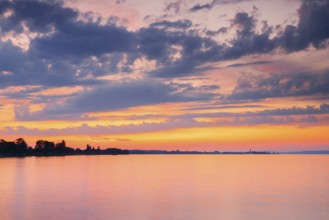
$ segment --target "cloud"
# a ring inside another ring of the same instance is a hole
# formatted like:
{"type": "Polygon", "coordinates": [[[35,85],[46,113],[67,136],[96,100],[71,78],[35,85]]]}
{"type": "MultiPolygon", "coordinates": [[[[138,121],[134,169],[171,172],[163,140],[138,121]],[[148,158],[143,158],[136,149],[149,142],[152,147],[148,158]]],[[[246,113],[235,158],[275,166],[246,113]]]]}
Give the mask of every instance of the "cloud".
{"type": "Polygon", "coordinates": [[[28,99],[30,98],[32,93],[34,93],[39,92],[43,90],[43,88],[39,86],[35,86],[29,87],[31,86],[27,86],[19,90],[13,91],[0,90],[0,95],[7,98],[8,99],[14,99],[16,100],[21,99],[28,99]]]}
{"type": "Polygon", "coordinates": [[[179,92],[179,87],[177,88],[169,84],[165,84],[155,81],[141,80],[131,81],[121,83],[115,82],[95,89],[91,91],[86,91],[67,103],[67,109],[74,109],[74,112],[80,111],[84,112],[101,111],[106,111],[146,105],[173,102],[181,102],[202,100],[212,98],[211,94],[194,94],[193,95],[179,92]]]}
{"type": "MultiPolygon", "coordinates": [[[[231,118],[237,118],[241,119],[245,118],[258,117],[258,118],[263,117],[289,116],[300,116],[307,115],[305,116],[314,115],[320,115],[329,114],[329,104],[324,103],[318,106],[312,106],[308,105],[305,107],[296,107],[294,106],[290,108],[265,109],[263,110],[253,111],[247,110],[249,111],[241,111],[237,113],[233,112],[219,111],[221,112],[207,113],[187,113],[177,116],[173,116],[176,118],[180,118],[180,119],[184,118],[188,119],[201,118],[224,119],[231,118]]],[[[246,108],[250,108],[250,105],[239,105],[238,108],[242,109],[246,108]]],[[[216,110],[221,110],[225,108],[219,108],[216,110]]],[[[238,107],[231,106],[230,108],[236,108],[238,107]]],[[[251,105],[251,107],[257,107],[252,105],[251,105]]]]}
{"type": "Polygon", "coordinates": [[[205,34],[210,37],[215,36],[222,33],[224,34],[225,33],[229,30],[228,29],[227,27],[222,27],[220,28],[216,31],[207,30],[206,29],[205,34]]]}
{"type": "MultiPolygon", "coordinates": [[[[70,127],[59,129],[52,128],[48,129],[28,128],[23,126],[9,127],[0,130],[2,134],[9,135],[15,135],[18,133],[22,135],[47,136],[66,135],[109,135],[128,134],[137,133],[152,132],[161,130],[164,131],[173,129],[197,127],[230,126],[253,125],[261,125],[268,124],[277,125],[299,123],[312,123],[314,124],[319,122],[318,118],[314,116],[309,116],[302,118],[298,120],[288,117],[280,118],[276,118],[268,116],[261,117],[247,117],[243,118],[237,117],[233,121],[209,122],[198,122],[192,119],[175,119],[160,123],[144,123],[136,125],[109,126],[104,125],[90,126],[86,124],[79,126],[70,127]]],[[[326,122],[329,121],[327,117],[326,122]]]]}
{"type": "Polygon", "coordinates": [[[109,53],[120,52],[118,53],[126,52],[133,53],[136,49],[135,47],[137,43],[134,34],[129,32],[124,28],[111,25],[102,26],[94,23],[85,23],[80,21],[78,22],[73,22],[67,27],[62,27],[65,29],[59,29],[53,34],[48,37],[42,37],[34,39],[31,44],[31,51],[39,54],[40,57],[50,58],[53,57],[61,57],[75,59],[76,57],[81,58],[92,56],[98,56],[109,53]]]}
{"type": "MultiPolygon", "coordinates": [[[[134,31],[128,31],[126,27],[120,26],[115,22],[103,24],[99,20],[95,22],[81,20],[79,11],[67,7],[60,1],[25,1],[21,2],[11,1],[0,1],[1,32],[14,37],[17,34],[26,34],[31,37],[28,49],[25,51],[9,42],[4,40],[0,41],[0,57],[5,61],[1,61],[0,71],[7,71],[8,75],[0,74],[0,82],[2,86],[27,84],[32,85],[45,85],[49,86],[87,84],[94,85],[97,81],[95,77],[119,73],[129,73],[133,71],[135,61],[144,59],[155,62],[154,68],[148,70],[147,74],[154,77],[167,78],[182,77],[201,73],[213,68],[215,62],[230,60],[253,54],[265,54],[280,48],[287,52],[291,52],[305,49],[311,45],[319,49],[325,47],[325,43],[329,36],[327,21],[329,2],[321,0],[303,1],[298,12],[299,22],[297,26],[290,25],[284,28],[281,33],[274,34],[273,28],[264,23],[264,27],[259,32],[255,28],[258,22],[254,14],[241,11],[237,12],[231,22],[230,30],[235,30],[235,36],[225,43],[220,43],[213,39],[214,33],[209,32],[206,37],[195,31],[186,31],[194,24],[189,20],[181,20],[173,21],[163,20],[152,23],[147,27],[141,28],[134,31]],[[13,12],[8,15],[8,10],[13,12]],[[16,60],[20,65],[16,65],[16,60]]],[[[219,4],[238,3],[243,1],[216,1],[210,4],[219,4]]],[[[228,30],[221,28],[217,32],[219,33],[228,30]]],[[[178,0],[177,5],[184,4],[178,0]]]]}
{"type": "Polygon", "coordinates": [[[235,14],[235,16],[232,21],[232,26],[236,26],[238,27],[237,32],[238,36],[250,36],[254,30],[256,21],[254,17],[245,12],[239,12],[235,14]]]}
{"type": "Polygon", "coordinates": [[[214,0],[213,2],[205,4],[197,4],[195,5],[191,8],[190,9],[191,12],[194,12],[205,9],[208,10],[210,10],[213,6],[213,4],[214,0]]]}
{"type": "Polygon", "coordinates": [[[255,29],[257,22],[253,15],[249,15],[248,13],[244,12],[238,12],[232,20],[231,23],[231,29],[236,27],[236,37],[231,40],[230,43],[231,46],[226,47],[226,48],[223,52],[221,59],[223,60],[239,58],[246,55],[255,54],[262,54],[267,53],[273,50],[278,47],[278,45],[275,40],[270,39],[270,34],[272,33],[272,29],[268,27],[269,28],[262,28],[265,30],[261,33],[257,33],[255,29]]]}
{"type": "Polygon", "coordinates": [[[299,18],[299,22],[297,26],[288,25],[284,30],[282,36],[278,38],[279,43],[289,52],[302,50],[308,47],[310,44],[317,48],[320,48],[326,46],[322,43],[329,37],[329,25],[327,21],[329,20],[329,1],[325,0],[302,0],[302,4],[298,11],[299,18]]]}
{"type": "Polygon", "coordinates": [[[255,1],[253,0],[215,0],[216,4],[235,4],[245,2],[255,1]]]}
{"type": "Polygon", "coordinates": [[[177,1],[170,2],[166,5],[165,10],[165,11],[169,12],[169,11],[173,10],[176,14],[180,12],[182,2],[184,1],[180,0],[179,0],[177,1]]]}
{"type": "Polygon", "coordinates": [[[26,84],[53,84],[57,82],[65,84],[79,84],[86,75],[96,76],[124,72],[129,73],[133,64],[136,59],[145,57],[150,60],[157,60],[157,68],[150,73],[159,73],[154,75],[174,76],[173,70],[179,74],[189,74],[198,65],[203,63],[208,58],[204,52],[197,54],[202,47],[207,49],[216,45],[215,41],[179,31],[167,31],[166,28],[180,28],[185,29],[193,25],[190,20],[180,20],[172,22],[166,20],[150,24],[150,27],[141,29],[130,33],[126,28],[110,24],[102,25],[97,22],[86,22],[78,19],[79,13],[73,9],[64,7],[61,3],[53,3],[46,1],[25,2],[21,4],[6,1],[2,3],[6,9],[14,10],[10,17],[2,16],[4,23],[1,27],[1,31],[14,31],[21,34],[24,24],[31,31],[44,33],[32,38],[27,53],[12,44],[8,54],[4,50],[1,54],[11,55],[8,59],[14,60],[17,56],[20,61],[22,67],[19,71],[13,61],[6,63],[11,66],[5,70],[14,73],[12,77],[6,77],[2,82],[14,83],[19,84],[23,70],[29,73],[26,84]],[[39,22],[38,13],[34,13],[35,8],[42,8],[47,9],[47,13],[41,12],[42,22],[39,22]],[[174,54],[178,55],[177,62],[171,58],[174,54]],[[177,50],[183,46],[183,53],[177,50]],[[188,63],[193,64],[188,68],[188,63]],[[55,76],[59,79],[54,80],[55,76]],[[160,30],[159,27],[165,28],[160,30]]]}
{"type": "Polygon", "coordinates": [[[98,22],[83,21],[79,20],[79,12],[71,8],[65,7],[62,1],[0,1],[0,7],[1,33],[6,34],[13,38],[18,34],[25,34],[29,39],[29,44],[26,51],[15,45],[9,40],[0,40],[0,72],[12,73],[10,74],[0,74],[0,85],[5,87],[19,85],[42,85],[51,87],[56,86],[79,85],[93,85],[99,83],[95,78],[89,76],[97,76],[122,72],[131,72],[130,67],[134,61],[137,42],[136,35],[125,28],[110,24],[102,25],[98,22]]]}
{"type": "Polygon", "coordinates": [[[305,108],[298,107],[286,108],[282,108],[271,110],[266,110],[260,111],[255,114],[263,116],[269,116],[269,115],[273,116],[278,115],[310,115],[325,114],[329,114],[329,104],[323,103],[318,108],[313,106],[309,106],[309,105],[305,108]]]}
{"type": "Polygon", "coordinates": [[[197,4],[193,6],[193,7],[189,9],[189,11],[194,12],[202,10],[209,10],[213,8],[213,7],[217,5],[234,4],[245,2],[251,1],[253,0],[213,0],[212,2],[204,4],[197,4]]]}
{"type": "Polygon", "coordinates": [[[315,73],[304,73],[282,74],[272,74],[265,76],[248,76],[238,79],[237,85],[232,93],[227,98],[227,100],[259,100],[269,98],[300,96],[329,95],[329,71],[324,72],[319,74],[315,73]]]}
{"type": "Polygon", "coordinates": [[[116,4],[124,4],[126,1],[127,0],[116,0],[116,4]]]}
{"type": "Polygon", "coordinates": [[[317,0],[307,1],[303,1],[298,11],[298,16],[299,20],[297,26],[289,25],[284,27],[283,31],[273,38],[270,38],[270,35],[273,31],[273,27],[268,26],[266,22],[263,25],[262,32],[258,33],[255,30],[257,20],[254,16],[244,12],[238,12],[232,21],[232,26],[238,27],[237,32],[237,38],[231,42],[232,47],[228,49],[227,54],[233,58],[248,54],[261,53],[267,53],[277,48],[281,48],[288,52],[300,51],[305,49],[311,45],[317,48],[321,48],[325,47],[325,42],[329,37],[329,24],[326,22],[329,18],[329,2],[325,0],[317,0]]]}
{"type": "Polygon", "coordinates": [[[115,126],[107,125],[102,125],[90,126],[87,124],[83,124],[79,126],[70,127],[59,129],[49,129],[27,128],[23,126],[11,127],[6,127],[0,131],[4,134],[16,134],[18,133],[26,135],[41,135],[45,136],[54,135],[60,135],[64,134],[69,135],[105,135],[126,134],[140,132],[151,132],[161,130],[167,130],[181,128],[220,126],[244,126],[269,124],[274,125],[292,124],[301,126],[305,126],[305,124],[312,125],[327,124],[329,120],[329,105],[324,103],[317,107],[313,106],[297,107],[278,109],[264,110],[252,112],[230,113],[226,112],[220,113],[204,113],[186,114],[170,116],[163,122],[152,123],[132,124],[115,126]],[[204,117],[218,119],[211,122],[201,122],[194,119],[199,117],[204,117]]]}
{"type": "Polygon", "coordinates": [[[199,66],[213,59],[218,54],[220,54],[220,46],[213,40],[209,38],[206,38],[195,35],[191,35],[187,33],[179,31],[166,31],[162,29],[152,28],[142,28],[138,33],[140,41],[140,45],[139,49],[142,54],[146,56],[147,59],[156,60],[159,67],[149,72],[150,76],[165,77],[171,77],[188,75],[196,72],[200,72],[203,68],[199,66]]]}
{"type": "Polygon", "coordinates": [[[24,32],[24,24],[28,27],[30,31],[35,32],[42,32],[40,33],[50,32],[54,28],[64,27],[66,25],[70,22],[74,21],[78,16],[78,12],[72,9],[63,7],[63,1],[36,1],[38,0],[30,1],[12,1],[4,0],[0,2],[0,13],[3,15],[0,17],[1,25],[1,31],[6,33],[13,31],[19,33],[24,32]],[[3,16],[4,12],[9,11],[14,12],[9,16],[3,16]]]}
{"type": "Polygon", "coordinates": [[[210,100],[216,96],[215,90],[220,88],[216,86],[200,87],[193,87],[188,84],[167,83],[167,84],[153,80],[124,80],[120,82],[116,81],[109,82],[106,84],[102,85],[73,94],[68,95],[66,99],[62,99],[58,102],[48,103],[44,109],[38,112],[31,113],[25,105],[16,107],[16,120],[44,120],[70,118],[71,117],[77,119],[86,119],[83,113],[94,112],[111,111],[121,109],[126,109],[132,107],[155,104],[181,102],[203,101],[210,100]]]}
{"type": "Polygon", "coordinates": [[[270,64],[273,62],[269,61],[255,61],[257,62],[242,63],[237,63],[226,66],[227,67],[241,67],[248,66],[257,65],[270,64]]]}
{"type": "MultiPolygon", "coordinates": [[[[298,11],[299,19],[297,26],[288,25],[279,33],[275,33],[274,28],[268,25],[267,22],[262,22],[263,26],[260,31],[256,30],[258,22],[255,16],[255,12],[249,13],[242,11],[237,12],[231,22],[230,30],[235,30],[235,37],[228,41],[228,44],[222,44],[218,43],[211,38],[213,34],[208,34],[209,38],[206,38],[177,31],[173,32],[167,31],[162,33],[148,29],[142,30],[143,34],[148,33],[147,38],[151,40],[152,45],[148,44],[143,45],[144,40],[141,43],[141,49],[147,47],[150,51],[144,51],[146,55],[149,59],[156,59],[158,61],[158,68],[150,72],[151,75],[158,77],[179,77],[199,73],[211,69],[212,63],[239,58],[247,55],[256,54],[266,54],[274,51],[279,48],[288,53],[303,50],[310,46],[313,46],[320,49],[325,47],[325,43],[329,36],[326,30],[329,30],[325,22],[328,14],[329,3],[325,1],[312,1],[312,4],[307,1],[303,1],[298,11]],[[193,42],[199,44],[191,44],[195,46],[200,45],[191,53],[180,53],[177,59],[173,60],[171,54],[171,46],[177,46],[185,48],[185,42],[193,42]],[[149,56],[148,53],[153,51],[162,57],[158,60],[155,56],[149,56]],[[202,45],[207,42],[207,47],[202,45]]],[[[201,7],[208,7],[208,5],[204,5],[201,7]]]]}
{"type": "Polygon", "coordinates": [[[17,133],[25,135],[49,136],[54,135],[64,135],[62,134],[71,135],[104,135],[127,134],[139,132],[141,133],[146,132],[153,132],[159,130],[168,130],[178,128],[185,128],[205,126],[207,123],[200,123],[193,120],[180,120],[176,119],[174,120],[170,120],[163,123],[144,123],[136,125],[132,124],[128,125],[116,126],[108,126],[104,125],[90,126],[87,124],[82,124],[81,126],[77,126],[60,129],[49,129],[43,130],[36,128],[27,128],[23,126],[11,127],[7,127],[4,129],[0,129],[1,133],[6,134],[17,134],[17,133]]]}
{"type": "Polygon", "coordinates": [[[165,20],[152,23],[148,26],[153,27],[161,27],[165,29],[170,28],[179,28],[183,29],[190,28],[192,26],[192,22],[190,20],[186,19],[182,20],[173,21],[169,21],[165,20]]]}
{"type": "MultiPolygon", "coordinates": [[[[96,80],[97,79],[87,78],[82,70],[80,75],[76,75],[78,69],[83,65],[85,66],[89,62],[85,59],[81,59],[86,62],[82,64],[76,64],[74,65],[70,59],[51,60],[45,60],[34,54],[27,52],[25,52],[20,48],[14,45],[10,41],[4,42],[0,42],[0,72],[10,73],[8,74],[0,74],[0,85],[3,89],[9,86],[34,85],[39,85],[51,87],[77,85],[92,85],[101,83],[96,80]]],[[[95,68],[91,71],[97,72],[97,68],[95,68]]],[[[88,70],[87,67],[84,71],[88,70]]]]}
{"type": "Polygon", "coordinates": [[[270,52],[277,48],[281,48],[287,52],[291,52],[303,50],[310,46],[314,46],[316,48],[321,48],[325,47],[326,40],[329,38],[329,31],[328,23],[324,21],[329,20],[329,1],[315,0],[313,1],[303,1],[298,11],[299,21],[297,26],[289,25],[285,27],[282,33],[278,33],[275,37],[270,37],[273,32],[273,27],[267,25],[267,22],[263,23],[263,27],[261,32],[257,32],[255,28],[258,21],[253,14],[249,14],[243,11],[236,13],[235,17],[232,19],[231,28],[236,28],[236,37],[229,42],[231,46],[227,46],[222,51],[221,56],[214,57],[216,61],[239,58],[246,55],[255,54],[262,54],[270,52]]]}

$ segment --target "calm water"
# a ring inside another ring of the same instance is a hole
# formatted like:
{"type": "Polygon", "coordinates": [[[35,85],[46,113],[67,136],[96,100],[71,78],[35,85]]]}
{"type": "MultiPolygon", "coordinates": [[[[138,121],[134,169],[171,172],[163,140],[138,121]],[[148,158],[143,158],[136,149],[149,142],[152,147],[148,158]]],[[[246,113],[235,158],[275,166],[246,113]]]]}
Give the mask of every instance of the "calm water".
{"type": "Polygon", "coordinates": [[[189,219],[227,219],[231,220],[242,219],[262,220],[267,219],[308,219],[329,219],[329,156],[312,155],[144,155],[110,156],[98,156],[37,157],[21,158],[0,158],[0,219],[100,219],[124,219],[135,220],[154,219],[158,220],[189,219]]]}

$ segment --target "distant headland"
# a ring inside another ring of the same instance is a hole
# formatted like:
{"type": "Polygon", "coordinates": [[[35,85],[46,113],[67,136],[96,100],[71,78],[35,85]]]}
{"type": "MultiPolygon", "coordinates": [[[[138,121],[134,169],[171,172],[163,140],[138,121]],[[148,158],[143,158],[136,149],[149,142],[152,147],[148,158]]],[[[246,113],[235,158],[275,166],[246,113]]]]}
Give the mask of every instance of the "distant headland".
{"type": "Polygon", "coordinates": [[[7,141],[3,139],[0,139],[0,157],[15,157],[38,156],[56,156],[79,155],[116,155],[139,154],[278,154],[274,152],[264,151],[257,151],[235,152],[206,151],[185,151],[175,150],[171,151],[163,150],[131,150],[115,148],[100,149],[100,147],[93,147],[87,144],[85,149],[75,148],[70,147],[66,146],[66,143],[63,139],[61,142],[57,143],[45,140],[40,140],[36,141],[35,147],[28,146],[26,142],[23,138],[19,138],[13,141],[7,141]]]}

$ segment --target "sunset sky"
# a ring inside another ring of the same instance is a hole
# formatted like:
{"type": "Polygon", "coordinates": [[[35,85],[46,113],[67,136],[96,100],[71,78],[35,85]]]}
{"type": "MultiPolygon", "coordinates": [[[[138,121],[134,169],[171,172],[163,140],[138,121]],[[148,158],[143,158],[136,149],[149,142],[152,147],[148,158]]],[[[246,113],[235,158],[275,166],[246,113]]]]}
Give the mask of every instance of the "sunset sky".
{"type": "Polygon", "coordinates": [[[86,144],[103,148],[116,147],[129,149],[198,150],[217,150],[221,151],[258,150],[288,151],[299,150],[329,150],[329,0],[209,0],[205,1],[191,0],[59,0],[11,1],[1,0],[0,5],[0,138],[11,141],[22,136],[32,147],[39,138],[57,142],[65,139],[68,146],[85,148],[86,144]]]}

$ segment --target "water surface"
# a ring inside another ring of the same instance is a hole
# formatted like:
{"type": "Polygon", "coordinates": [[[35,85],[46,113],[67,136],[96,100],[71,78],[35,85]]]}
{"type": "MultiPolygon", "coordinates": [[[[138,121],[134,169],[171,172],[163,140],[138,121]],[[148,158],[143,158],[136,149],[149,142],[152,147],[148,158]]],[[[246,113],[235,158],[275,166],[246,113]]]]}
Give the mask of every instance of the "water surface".
{"type": "Polygon", "coordinates": [[[16,158],[0,158],[0,204],[1,220],[40,219],[132,219],[136,220],[153,219],[159,220],[222,219],[238,220],[289,219],[329,219],[329,155],[124,155],[118,156],[101,155],[95,156],[36,157],[16,158]]]}

